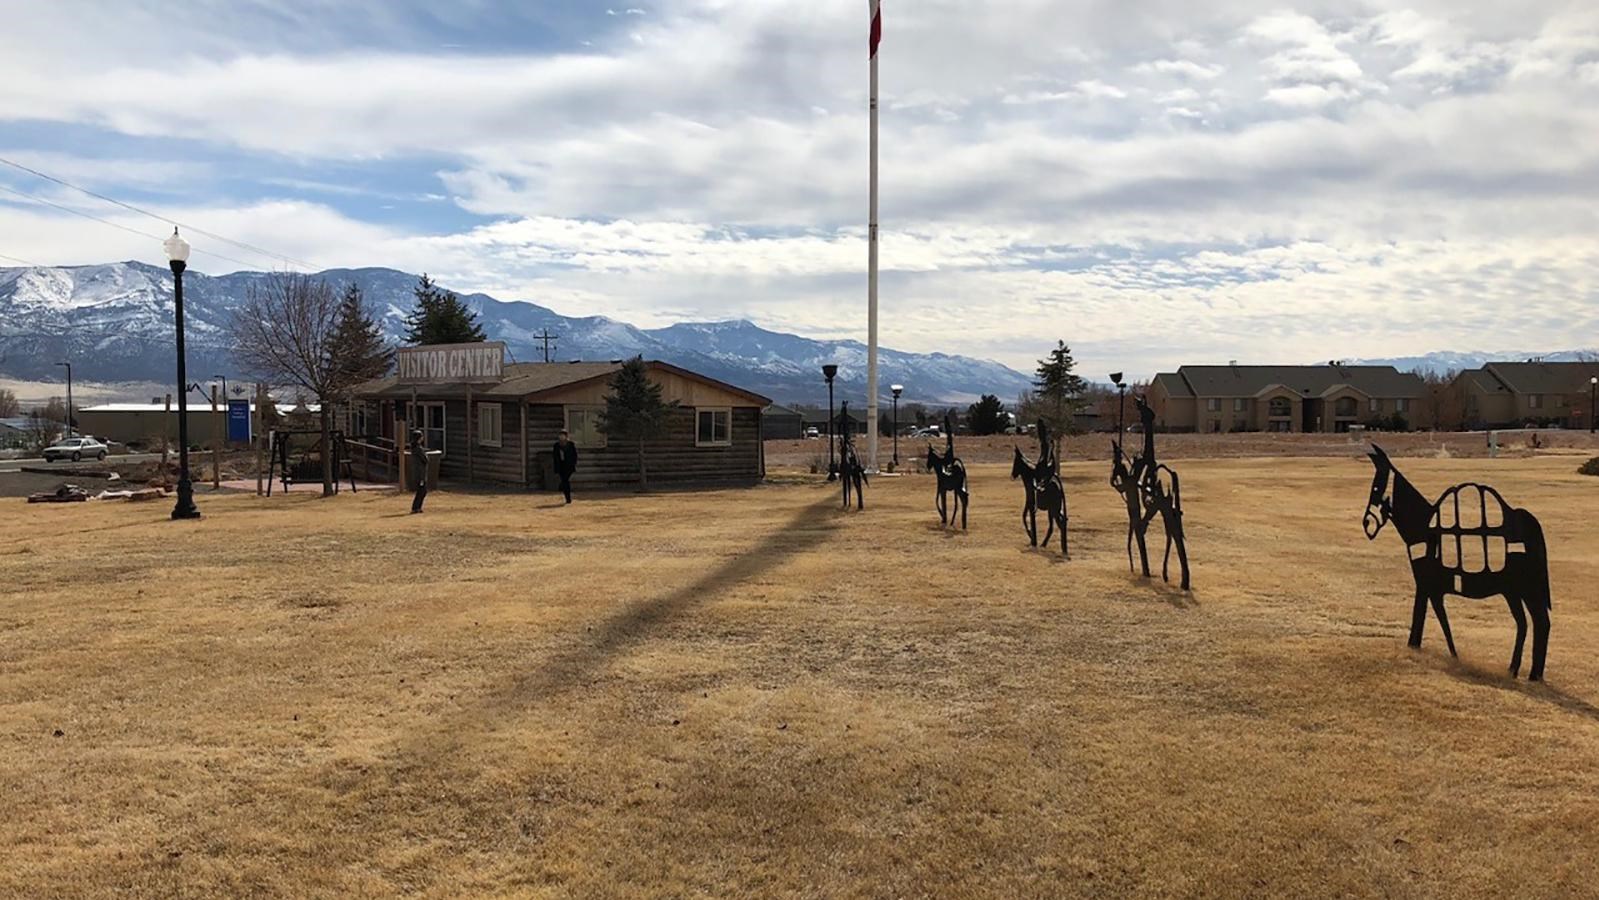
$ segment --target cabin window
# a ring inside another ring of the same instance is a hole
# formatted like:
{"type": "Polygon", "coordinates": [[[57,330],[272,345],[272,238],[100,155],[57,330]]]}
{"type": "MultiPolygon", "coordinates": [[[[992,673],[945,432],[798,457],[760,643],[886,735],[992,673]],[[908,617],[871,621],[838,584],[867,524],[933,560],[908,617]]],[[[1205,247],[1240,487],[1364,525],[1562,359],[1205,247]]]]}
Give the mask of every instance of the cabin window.
{"type": "Polygon", "coordinates": [[[1289,398],[1283,397],[1275,397],[1270,400],[1269,405],[1269,415],[1273,417],[1288,417],[1292,415],[1292,406],[1289,398]]]}
{"type": "Polygon", "coordinates": [[[1221,408],[1221,402],[1220,398],[1207,398],[1206,402],[1207,406],[1207,411],[1214,412],[1219,412],[1221,408]]]}
{"type": "Polygon", "coordinates": [[[494,403],[478,403],[477,408],[478,418],[477,422],[478,440],[480,445],[490,447],[502,447],[503,404],[496,402],[494,403]]]}
{"type": "Polygon", "coordinates": [[[729,446],[731,442],[731,408],[696,408],[696,446],[703,447],[729,446]]]}
{"type": "MultiPolygon", "coordinates": [[[[446,451],[446,429],[445,404],[441,402],[420,402],[415,404],[399,404],[402,416],[405,420],[407,429],[421,429],[424,433],[424,442],[427,450],[446,451]]],[[[403,435],[399,443],[409,444],[409,435],[403,435]]]]}
{"type": "Polygon", "coordinates": [[[604,407],[596,406],[566,406],[565,411],[566,428],[573,443],[580,448],[602,448],[606,446],[606,437],[600,426],[600,418],[604,407]]]}
{"type": "Polygon", "coordinates": [[[1233,411],[1236,413],[1241,413],[1246,411],[1248,402],[1246,398],[1235,398],[1233,402],[1233,411]]]}

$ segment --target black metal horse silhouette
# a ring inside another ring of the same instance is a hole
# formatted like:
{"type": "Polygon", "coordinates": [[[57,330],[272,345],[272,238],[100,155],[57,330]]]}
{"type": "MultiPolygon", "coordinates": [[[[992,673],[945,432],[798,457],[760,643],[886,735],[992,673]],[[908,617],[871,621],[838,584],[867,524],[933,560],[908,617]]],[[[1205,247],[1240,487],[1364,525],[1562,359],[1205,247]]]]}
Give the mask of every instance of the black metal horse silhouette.
{"type": "Polygon", "coordinates": [[[1546,548],[1540,523],[1528,510],[1510,507],[1493,488],[1474,483],[1456,484],[1431,503],[1399,473],[1383,450],[1374,445],[1369,455],[1376,468],[1362,528],[1372,541],[1390,520],[1405,542],[1416,586],[1409,646],[1420,647],[1429,602],[1441,626],[1451,655],[1457,655],[1443,601],[1446,593],[1479,600],[1497,594],[1504,596],[1518,628],[1509,670],[1512,676],[1519,674],[1529,614],[1534,628],[1531,680],[1542,680],[1550,625],[1551,600],[1546,548]]]}
{"type": "Polygon", "coordinates": [[[1040,546],[1035,525],[1037,510],[1041,508],[1046,512],[1047,528],[1043,543],[1047,547],[1058,524],[1060,532],[1062,553],[1069,558],[1067,505],[1064,488],[1056,467],[1050,464],[1054,458],[1049,448],[1047,427],[1040,421],[1038,426],[1041,445],[1040,461],[1035,464],[1028,461],[1017,446],[1014,451],[1012,479],[1022,479],[1025,495],[1022,519],[1024,531],[1028,534],[1031,546],[1040,546]]]}
{"type": "Polygon", "coordinates": [[[839,480],[842,484],[843,500],[843,508],[849,509],[853,489],[858,509],[864,510],[864,490],[867,483],[867,474],[856,453],[848,413],[848,402],[844,401],[841,405],[836,425],[838,437],[839,480]]]}
{"type": "Polygon", "coordinates": [[[969,493],[966,469],[963,462],[954,455],[953,434],[950,418],[946,415],[945,426],[947,445],[945,454],[941,457],[930,443],[928,447],[927,468],[936,475],[938,493],[936,503],[942,527],[952,523],[954,514],[948,507],[947,495],[953,491],[960,514],[962,531],[967,528],[967,511],[969,504],[969,493]]]}

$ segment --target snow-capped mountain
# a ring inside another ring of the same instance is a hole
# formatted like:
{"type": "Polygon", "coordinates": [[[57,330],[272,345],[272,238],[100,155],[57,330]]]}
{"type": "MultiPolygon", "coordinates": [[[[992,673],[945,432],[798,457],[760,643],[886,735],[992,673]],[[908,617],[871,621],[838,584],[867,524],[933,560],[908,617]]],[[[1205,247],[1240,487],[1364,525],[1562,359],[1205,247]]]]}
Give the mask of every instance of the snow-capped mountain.
{"type": "Polygon", "coordinates": [[[1535,358],[1550,362],[1582,361],[1599,358],[1599,350],[1568,350],[1552,352],[1505,351],[1494,352],[1478,351],[1437,351],[1423,355],[1389,358],[1345,360],[1350,365],[1391,365],[1402,371],[1418,370],[1443,374],[1447,372],[1479,368],[1487,362],[1523,361],[1535,358]]]}
{"type": "MultiPolygon", "coordinates": [[[[0,374],[39,379],[59,377],[58,360],[72,360],[76,377],[101,381],[166,380],[173,379],[172,276],[167,269],[134,262],[52,268],[0,268],[0,374]]],[[[857,341],[823,341],[767,330],[743,320],[682,324],[647,330],[602,316],[568,317],[528,301],[504,301],[482,294],[463,294],[461,298],[477,312],[488,338],[505,341],[514,360],[542,360],[542,344],[534,336],[546,329],[557,337],[553,359],[615,359],[638,354],[671,362],[786,402],[826,402],[820,367],[827,362],[838,363],[837,397],[859,401],[865,387],[866,347],[857,341]]],[[[988,392],[1008,401],[1030,386],[1030,377],[996,362],[938,353],[917,354],[879,348],[879,382],[885,398],[891,383],[904,383],[906,400],[967,403],[988,392]]],[[[229,353],[227,327],[233,310],[265,273],[243,272],[214,277],[191,271],[185,277],[185,313],[188,368],[193,378],[238,374],[229,353]]],[[[417,276],[387,268],[331,269],[318,274],[338,287],[355,282],[392,340],[399,342],[417,276]]]]}

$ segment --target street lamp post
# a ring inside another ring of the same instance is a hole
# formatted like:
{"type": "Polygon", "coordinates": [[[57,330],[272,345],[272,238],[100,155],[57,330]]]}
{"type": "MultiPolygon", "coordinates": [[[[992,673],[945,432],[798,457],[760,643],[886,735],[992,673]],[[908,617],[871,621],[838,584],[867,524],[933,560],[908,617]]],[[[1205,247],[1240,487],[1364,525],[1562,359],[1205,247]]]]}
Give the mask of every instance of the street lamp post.
{"type": "Polygon", "coordinates": [[[177,227],[164,245],[174,277],[174,318],[176,334],[177,368],[177,383],[179,387],[178,427],[180,448],[179,459],[179,480],[177,486],[177,500],[171,514],[172,519],[195,519],[201,516],[194,502],[188,459],[189,442],[188,438],[187,397],[189,384],[187,380],[183,316],[183,276],[190,250],[190,245],[179,236],[177,227]]]}
{"type": "Polygon", "coordinates": [[[72,368],[70,362],[64,361],[56,363],[56,365],[65,367],[67,375],[67,409],[66,436],[70,438],[74,435],[73,420],[72,368]]]}
{"type": "Polygon", "coordinates": [[[893,400],[893,462],[897,471],[899,460],[897,448],[898,429],[897,408],[897,403],[903,391],[903,385],[899,384],[892,384],[891,389],[893,400]]]}
{"type": "Polygon", "coordinates": [[[1120,441],[1123,429],[1124,415],[1124,407],[1125,385],[1123,381],[1123,373],[1119,372],[1113,372],[1109,376],[1118,389],[1118,426],[1117,430],[1118,436],[1117,440],[1120,441]]]}
{"type": "Polygon", "coordinates": [[[837,470],[834,458],[834,431],[833,408],[834,399],[833,384],[838,368],[837,364],[826,364],[821,368],[828,388],[829,404],[829,412],[827,428],[827,433],[829,456],[828,481],[836,480],[837,470]]]}
{"type": "Polygon", "coordinates": [[[1595,413],[1599,411],[1599,376],[1590,376],[1590,434],[1595,433],[1595,413]]]}

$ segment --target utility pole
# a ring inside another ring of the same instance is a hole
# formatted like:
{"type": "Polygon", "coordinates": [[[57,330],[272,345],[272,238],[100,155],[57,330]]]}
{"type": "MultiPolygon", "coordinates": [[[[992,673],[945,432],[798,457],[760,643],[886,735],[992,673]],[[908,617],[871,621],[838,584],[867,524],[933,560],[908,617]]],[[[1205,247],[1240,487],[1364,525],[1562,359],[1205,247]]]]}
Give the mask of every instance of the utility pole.
{"type": "MultiPolygon", "coordinates": [[[[225,436],[226,424],[224,419],[223,424],[223,432],[213,436],[213,490],[220,490],[220,451],[221,439],[225,436]]],[[[215,420],[218,409],[218,387],[213,383],[210,392],[210,398],[213,416],[213,427],[215,427],[215,420]]]]}
{"type": "Polygon", "coordinates": [[[543,328],[539,334],[533,335],[534,339],[542,342],[543,358],[545,363],[551,362],[551,356],[553,348],[551,342],[558,339],[558,335],[550,334],[547,328],[543,328]]]}

